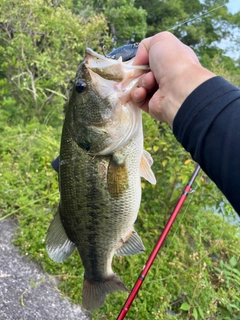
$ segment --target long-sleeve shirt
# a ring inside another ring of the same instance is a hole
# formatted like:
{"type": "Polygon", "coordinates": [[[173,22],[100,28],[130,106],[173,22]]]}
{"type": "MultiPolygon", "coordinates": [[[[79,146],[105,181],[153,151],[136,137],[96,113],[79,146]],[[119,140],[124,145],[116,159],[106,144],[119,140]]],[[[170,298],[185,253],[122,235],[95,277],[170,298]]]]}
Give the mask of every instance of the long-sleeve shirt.
{"type": "Polygon", "coordinates": [[[206,81],[193,91],[186,99],[179,110],[174,120],[173,127],[173,132],[177,139],[182,145],[191,155],[194,160],[198,163],[205,172],[215,183],[229,201],[238,214],[240,215],[240,90],[235,86],[231,84],[221,77],[215,77],[206,81]]]}

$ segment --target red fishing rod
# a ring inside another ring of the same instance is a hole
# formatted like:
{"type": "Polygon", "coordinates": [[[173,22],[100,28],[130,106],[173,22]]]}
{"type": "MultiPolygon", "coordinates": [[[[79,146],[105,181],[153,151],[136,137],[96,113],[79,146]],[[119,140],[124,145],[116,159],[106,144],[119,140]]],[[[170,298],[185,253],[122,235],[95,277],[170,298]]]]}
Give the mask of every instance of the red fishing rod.
{"type": "Polygon", "coordinates": [[[198,174],[200,169],[200,165],[197,165],[188,183],[185,188],[174,209],[163,231],[158,240],[147,261],[147,262],[139,276],[122,309],[119,314],[117,318],[117,320],[121,320],[125,318],[125,316],[129,310],[130,307],[140,288],[147,274],[157,255],[161,247],[177,216],[187,196],[190,192],[191,191],[191,187],[198,174]]]}

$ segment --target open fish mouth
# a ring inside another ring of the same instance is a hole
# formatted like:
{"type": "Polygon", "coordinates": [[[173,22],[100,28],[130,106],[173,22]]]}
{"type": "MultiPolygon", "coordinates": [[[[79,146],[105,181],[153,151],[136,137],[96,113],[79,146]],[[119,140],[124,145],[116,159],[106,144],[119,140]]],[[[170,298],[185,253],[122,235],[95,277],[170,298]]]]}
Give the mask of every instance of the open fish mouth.
{"type": "Polygon", "coordinates": [[[103,102],[101,114],[101,119],[99,116],[99,121],[84,120],[84,126],[87,126],[87,130],[92,134],[103,137],[104,141],[98,142],[97,144],[91,143],[91,148],[87,151],[92,155],[108,155],[123,147],[130,140],[134,137],[141,128],[141,110],[131,102],[130,94],[132,89],[138,85],[139,77],[149,71],[149,66],[145,65],[141,66],[134,66],[134,58],[128,61],[123,61],[121,56],[116,60],[105,56],[96,52],[87,47],[83,64],[90,78],[93,93],[99,97],[97,104],[102,100],[103,102]]]}
{"type": "Polygon", "coordinates": [[[134,58],[128,61],[123,61],[122,56],[121,56],[116,60],[107,57],[96,52],[89,48],[86,48],[85,64],[87,68],[104,78],[104,79],[118,81],[123,81],[127,79],[140,76],[143,72],[143,70],[149,71],[150,69],[148,65],[137,66],[133,65],[134,58]]]}

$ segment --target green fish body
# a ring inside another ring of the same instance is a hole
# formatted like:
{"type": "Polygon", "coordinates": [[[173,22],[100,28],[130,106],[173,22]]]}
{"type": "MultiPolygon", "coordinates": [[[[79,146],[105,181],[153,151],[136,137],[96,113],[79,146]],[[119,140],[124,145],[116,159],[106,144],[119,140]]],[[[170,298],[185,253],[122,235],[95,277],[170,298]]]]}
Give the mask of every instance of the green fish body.
{"type": "Polygon", "coordinates": [[[143,150],[143,139],[141,110],[134,106],[129,98],[131,89],[136,85],[138,77],[147,71],[146,67],[134,67],[131,62],[116,61],[100,55],[87,48],[85,61],[79,67],[75,83],[66,113],[62,134],[60,154],[59,180],[60,196],[59,208],[49,228],[46,241],[48,254],[56,262],[65,261],[77,247],[84,267],[84,279],[82,305],[88,310],[93,310],[101,307],[108,293],[121,290],[127,291],[126,287],[113,272],[111,267],[113,255],[130,255],[143,252],[144,248],[142,241],[134,230],[133,225],[137,217],[141,199],[141,185],[140,176],[144,177],[152,183],[156,183],[154,175],[151,170],[152,160],[150,154],[143,150]]]}

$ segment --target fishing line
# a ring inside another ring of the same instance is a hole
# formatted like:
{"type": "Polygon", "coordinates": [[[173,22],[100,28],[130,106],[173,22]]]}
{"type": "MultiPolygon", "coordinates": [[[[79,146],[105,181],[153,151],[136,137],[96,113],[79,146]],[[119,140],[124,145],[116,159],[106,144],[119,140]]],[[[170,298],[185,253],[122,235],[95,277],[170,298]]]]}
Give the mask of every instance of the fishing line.
{"type": "Polygon", "coordinates": [[[176,28],[181,26],[185,24],[201,18],[202,17],[203,17],[214,11],[218,10],[220,8],[225,6],[226,5],[222,5],[218,7],[206,12],[206,13],[201,14],[196,17],[192,18],[188,20],[186,20],[174,26],[167,30],[167,31],[174,30],[176,28]]]}

